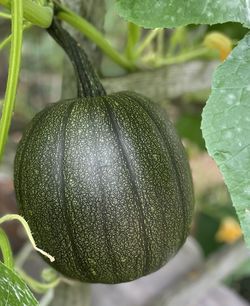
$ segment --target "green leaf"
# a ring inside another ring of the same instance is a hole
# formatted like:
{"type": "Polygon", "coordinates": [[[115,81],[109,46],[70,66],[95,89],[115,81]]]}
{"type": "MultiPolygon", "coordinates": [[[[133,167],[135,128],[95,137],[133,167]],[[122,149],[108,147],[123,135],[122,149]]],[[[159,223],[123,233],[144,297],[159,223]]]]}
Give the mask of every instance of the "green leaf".
{"type": "Polygon", "coordinates": [[[166,27],[175,27],[190,24],[208,24],[223,23],[229,21],[233,21],[242,23],[249,27],[250,23],[250,0],[216,0],[218,1],[210,0],[117,0],[116,7],[119,14],[127,20],[147,28],[166,27]]]}
{"type": "Polygon", "coordinates": [[[25,283],[21,280],[17,274],[8,268],[2,263],[0,261],[0,305],[6,305],[25,306],[23,305],[32,306],[38,306],[38,303],[33,296],[31,292],[25,283]]]}
{"type": "Polygon", "coordinates": [[[202,118],[202,130],[203,134],[209,154],[214,158],[223,175],[241,224],[245,237],[246,242],[250,247],[250,102],[250,72],[249,68],[250,64],[250,34],[248,34],[233,51],[229,57],[217,70],[214,76],[211,95],[203,112],[202,118]]]}

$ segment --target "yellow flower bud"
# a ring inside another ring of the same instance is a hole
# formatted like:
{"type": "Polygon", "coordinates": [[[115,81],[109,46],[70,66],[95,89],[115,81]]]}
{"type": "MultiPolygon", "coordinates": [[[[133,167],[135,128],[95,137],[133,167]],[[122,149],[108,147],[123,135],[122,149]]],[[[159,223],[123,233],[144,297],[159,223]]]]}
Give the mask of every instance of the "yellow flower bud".
{"type": "Polygon", "coordinates": [[[220,242],[232,243],[239,239],[242,235],[242,232],[239,223],[234,219],[231,217],[227,217],[222,221],[220,226],[215,236],[215,239],[220,242]]]}
{"type": "Polygon", "coordinates": [[[232,49],[232,42],[230,38],[223,34],[218,32],[212,32],[208,34],[207,34],[203,42],[206,47],[212,49],[218,50],[220,55],[220,58],[222,61],[225,60],[230,53],[232,49]]]}

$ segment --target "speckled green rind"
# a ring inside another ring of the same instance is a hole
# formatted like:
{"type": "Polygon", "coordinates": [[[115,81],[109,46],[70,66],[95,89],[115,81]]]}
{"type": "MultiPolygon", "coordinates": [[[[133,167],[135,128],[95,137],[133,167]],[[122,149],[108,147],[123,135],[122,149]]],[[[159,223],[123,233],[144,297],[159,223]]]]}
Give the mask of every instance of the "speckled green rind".
{"type": "Polygon", "coordinates": [[[115,283],[130,281],[157,270],[175,254],[184,242],[188,234],[193,208],[193,197],[192,182],[187,159],[181,143],[172,125],[166,117],[153,109],[152,103],[140,95],[128,92],[122,92],[107,96],[69,100],[57,103],[36,115],[24,134],[17,151],[15,162],[15,186],[20,212],[27,220],[39,247],[56,257],[53,267],[68,277],[88,282],[115,283]]]}

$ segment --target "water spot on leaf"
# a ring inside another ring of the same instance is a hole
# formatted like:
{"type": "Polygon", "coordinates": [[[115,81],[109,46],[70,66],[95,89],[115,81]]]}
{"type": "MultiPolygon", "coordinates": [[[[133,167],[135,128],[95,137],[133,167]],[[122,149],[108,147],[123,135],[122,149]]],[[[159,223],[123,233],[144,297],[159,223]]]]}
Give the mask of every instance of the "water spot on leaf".
{"type": "Polygon", "coordinates": [[[225,138],[229,139],[233,137],[233,135],[231,131],[227,131],[225,134],[225,138]]]}

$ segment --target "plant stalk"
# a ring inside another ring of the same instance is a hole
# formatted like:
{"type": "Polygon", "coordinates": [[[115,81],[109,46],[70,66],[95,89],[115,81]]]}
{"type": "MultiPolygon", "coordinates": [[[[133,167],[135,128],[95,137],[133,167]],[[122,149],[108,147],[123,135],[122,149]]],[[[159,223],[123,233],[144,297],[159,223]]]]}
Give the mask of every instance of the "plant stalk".
{"type": "Polygon", "coordinates": [[[76,77],[78,82],[78,97],[90,97],[101,96],[106,95],[106,93],[87,56],[83,48],[81,48],[77,42],[67,31],[63,29],[58,21],[54,20],[51,26],[47,30],[48,32],[65,51],[69,57],[75,70],[76,77]]]}
{"type": "Polygon", "coordinates": [[[177,64],[185,62],[193,59],[205,56],[209,56],[213,54],[214,53],[210,50],[206,48],[200,48],[175,56],[167,57],[162,59],[158,59],[157,64],[157,66],[168,65],[177,64]]]}
{"type": "Polygon", "coordinates": [[[10,127],[11,119],[13,112],[18,82],[21,60],[22,40],[23,34],[23,10],[22,1],[18,0],[13,0],[11,8],[12,16],[12,27],[11,48],[9,61],[9,65],[7,85],[4,101],[2,112],[2,115],[0,123],[0,161],[1,161],[4,151],[5,146],[7,141],[9,129],[10,127]]]}

